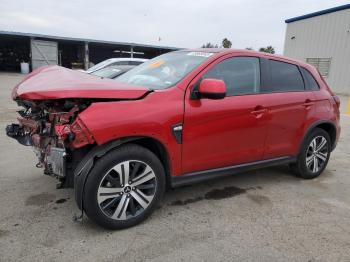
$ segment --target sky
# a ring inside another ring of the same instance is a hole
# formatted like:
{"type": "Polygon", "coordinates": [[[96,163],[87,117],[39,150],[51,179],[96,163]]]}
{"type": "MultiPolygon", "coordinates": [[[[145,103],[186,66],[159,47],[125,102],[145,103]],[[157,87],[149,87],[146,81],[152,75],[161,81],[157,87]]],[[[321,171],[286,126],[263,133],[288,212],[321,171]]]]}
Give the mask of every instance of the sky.
{"type": "Polygon", "coordinates": [[[255,50],[269,45],[274,47],[277,53],[283,53],[284,38],[286,28],[285,19],[349,3],[349,1],[335,0],[266,0],[262,1],[256,0],[239,1],[235,0],[146,0],[121,1],[117,0],[57,0],[53,1],[49,0],[0,0],[0,30],[61,36],[146,44],[151,44],[187,48],[197,48],[208,42],[220,45],[223,38],[228,38],[232,43],[232,48],[244,48],[251,47],[255,50]]]}

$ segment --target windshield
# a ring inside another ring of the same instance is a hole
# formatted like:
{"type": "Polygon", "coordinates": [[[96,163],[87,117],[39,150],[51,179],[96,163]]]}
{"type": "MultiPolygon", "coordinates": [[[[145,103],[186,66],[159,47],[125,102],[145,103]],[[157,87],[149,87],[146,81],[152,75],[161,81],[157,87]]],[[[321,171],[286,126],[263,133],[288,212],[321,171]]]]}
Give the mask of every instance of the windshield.
{"type": "Polygon", "coordinates": [[[93,75],[98,76],[104,78],[111,78],[116,76],[123,71],[121,69],[113,68],[107,68],[109,67],[101,69],[100,69],[96,71],[91,73],[93,75]]]}
{"type": "Polygon", "coordinates": [[[182,51],[180,52],[175,52],[169,53],[159,56],[140,65],[117,78],[116,81],[148,87],[152,89],[164,89],[174,85],[178,82],[194,69],[211,56],[214,53],[202,52],[188,52],[182,51]]]}
{"type": "Polygon", "coordinates": [[[110,66],[100,69],[97,70],[89,74],[104,78],[114,78],[128,71],[135,66],[110,66]]]}
{"type": "Polygon", "coordinates": [[[87,73],[92,72],[99,69],[100,68],[104,67],[109,64],[110,64],[112,60],[110,59],[106,59],[108,60],[105,60],[93,66],[86,71],[87,73]]]}

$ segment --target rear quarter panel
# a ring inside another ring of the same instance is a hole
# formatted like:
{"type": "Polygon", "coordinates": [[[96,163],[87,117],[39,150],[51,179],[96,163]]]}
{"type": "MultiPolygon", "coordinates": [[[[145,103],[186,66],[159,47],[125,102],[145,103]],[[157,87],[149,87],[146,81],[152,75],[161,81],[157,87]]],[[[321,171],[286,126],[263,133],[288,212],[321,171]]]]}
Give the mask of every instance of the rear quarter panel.
{"type": "Polygon", "coordinates": [[[334,95],[332,91],[326,82],[326,81],[320,74],[315,67],[308,64],[301,63],[301,66],[305,68],[310,72],[311,72],[314,77],[317,81],[319,85],[320,89],[314,92],[315,102],[315,107],[313,116],[310,120],[309,127],[313,124],[318,121],[327,121],[333,123],[337,130],[336,142],[338,141],[340,133],[341,128],[340,127],[340,114],[339,109],[332,97],[334,95]]]}

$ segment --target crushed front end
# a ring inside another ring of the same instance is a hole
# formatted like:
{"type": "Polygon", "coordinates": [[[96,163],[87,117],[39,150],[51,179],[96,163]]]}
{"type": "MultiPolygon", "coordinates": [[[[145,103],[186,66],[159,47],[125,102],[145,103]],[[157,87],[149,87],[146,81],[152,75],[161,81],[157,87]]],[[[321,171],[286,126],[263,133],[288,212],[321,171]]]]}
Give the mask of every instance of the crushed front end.
{"type": "Polygon", "coordinates": [[[37,167],[44,168],[44,174],[56,177],[60,180],[59,187],[73,187],[73,172],[75,167],[81,158],[89,149],[94,143],[94,139],[78,116],[78,114],[88,107],[91,102],[83,99],[66,99],[31,101],[19,99],[15,102],[24,109],[19,111],[18,123],[11,124],[6,127],[6,134],[15,139],[21,144],[27,146],[33,146],[38,158],[37,167]]]}

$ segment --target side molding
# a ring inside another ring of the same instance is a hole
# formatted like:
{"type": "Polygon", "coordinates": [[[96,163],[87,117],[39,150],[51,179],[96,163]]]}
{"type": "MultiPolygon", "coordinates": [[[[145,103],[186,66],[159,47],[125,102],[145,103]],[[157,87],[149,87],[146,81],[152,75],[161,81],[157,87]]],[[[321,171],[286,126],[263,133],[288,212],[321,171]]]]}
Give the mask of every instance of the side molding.
{"type": "Polygon", "coordinates": [[[213,169],[190,173],[179,176],[173,177],[171,179],[171,187],[177,187],[185,185],[197,183],[208,180],[216,178],[235,174],[254,169],[267,167],[275,165],[287,164],[289,163],[296,162],[296,157],[286,156],[287,157],[282,157],[254,162],[250,163],[237,165],[226,167],[213,169]]]}

